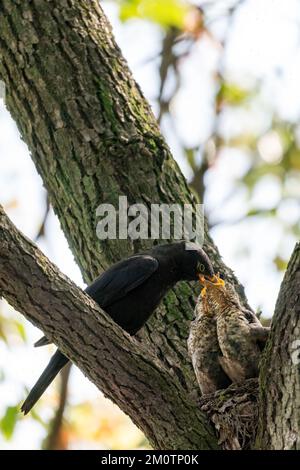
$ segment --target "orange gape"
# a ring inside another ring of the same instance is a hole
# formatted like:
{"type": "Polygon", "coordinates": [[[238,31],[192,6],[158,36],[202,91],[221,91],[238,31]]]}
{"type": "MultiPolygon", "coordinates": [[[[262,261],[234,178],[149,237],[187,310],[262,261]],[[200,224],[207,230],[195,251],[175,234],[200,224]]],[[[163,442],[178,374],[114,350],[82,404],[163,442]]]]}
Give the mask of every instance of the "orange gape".
{"type": "Polygon", "coordinates": [[[220,278],[219,273],[217,273],[217,274],[213,276],[206,279],[204,275],[199,275],[199,282],[204,286],[202,290],[201,291],[201,296],[203,299],[206,295],[207,287],[209,284],[213,284],[215,286],[222,286],[222,288],[225,284],[225,282],[224,280],[220,278]]]}

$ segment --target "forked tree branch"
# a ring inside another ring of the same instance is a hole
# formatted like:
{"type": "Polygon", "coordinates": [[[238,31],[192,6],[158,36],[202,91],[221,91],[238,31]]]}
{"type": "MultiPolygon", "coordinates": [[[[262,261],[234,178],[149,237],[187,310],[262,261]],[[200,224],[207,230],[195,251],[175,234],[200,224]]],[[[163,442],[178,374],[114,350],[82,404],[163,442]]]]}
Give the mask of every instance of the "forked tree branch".
{"type": "Polygon", "coordinates": [[[196,398],[188,395],[185,388],[176,377],[172,376],[159,360],[151,353],[143,342],[131,337],[109,318],[91,299],[60,272],[57,267],[48,260],[36,246],[20,233],[8,218],[0,205],[0,251],[1,255],[0,278],[0,293],[9,303],[46,334],[83,372],[101,391],[131,417],[133,421],[145,434],[153,447],[161,449],[210,449],[217,448],[216,438],[214,432],[205,415],[196,405],[196,398]]]}

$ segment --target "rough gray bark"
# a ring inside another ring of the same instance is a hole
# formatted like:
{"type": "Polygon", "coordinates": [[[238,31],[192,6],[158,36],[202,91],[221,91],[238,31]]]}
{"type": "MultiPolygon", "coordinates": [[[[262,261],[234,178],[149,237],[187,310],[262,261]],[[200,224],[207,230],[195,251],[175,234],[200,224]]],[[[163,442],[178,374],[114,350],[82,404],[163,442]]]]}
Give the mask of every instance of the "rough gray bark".
{"type": "Polygon", "coordinates": [[[282,449],[286,450],[295,449],[300,450],[300,325],[300,244],[297,244],[292,255],[281,287],[272,321],[271,335],[264,352],[260,375],[260,403],[259,410],[260,422],[256,445],[259,449],[282,449]]]}
{"type": "Polygon", "coordinates": [[[16,309],[20,311],[33,323],[44,331],[59,347],[107,397],[111,399],[130,416],[136,425],[145,433],[153,447],[161,449],[213,449],[217,447],[214,431],[205,414],[200,411],[196,398],[188,395],[185,388],[175,376],[170,374],[158,359],[150,352],[145,344],[127,334],[104,313],[95,303],[60,272],[40,251],[36,246],[22,235],[9,220],[0,205],[0,251],[1,255],[0,276],[0,292],[16,309]]]}

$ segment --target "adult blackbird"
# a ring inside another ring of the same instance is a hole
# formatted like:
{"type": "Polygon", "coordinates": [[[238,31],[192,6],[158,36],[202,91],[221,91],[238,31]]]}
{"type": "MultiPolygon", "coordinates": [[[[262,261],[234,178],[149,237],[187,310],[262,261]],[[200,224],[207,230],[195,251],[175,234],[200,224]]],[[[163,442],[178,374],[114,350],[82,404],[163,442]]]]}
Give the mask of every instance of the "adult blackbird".
{"type": "MultiPolygon", "coordinates": [[[[132,336],[142,327],[159,304],[167,292],[171,288],[179,281],[196,281],[202,275],[209,277],[214,275],[213,267],[206,253],[196,244],[184,241],[157,246],[146,252],[131,256],[115,264],[102,274],[89,286],[84,291],[97,302],[100,307],[108,313],[115,322],[132,336]]],[[[61,369],[67,364],[68,360],[58,349],[44,371],[30,392],[21,409],[26,414],[28,413],[61,369]]],[[[36,345],[47,344],[47,339],[43,338],[36,345]]]]}

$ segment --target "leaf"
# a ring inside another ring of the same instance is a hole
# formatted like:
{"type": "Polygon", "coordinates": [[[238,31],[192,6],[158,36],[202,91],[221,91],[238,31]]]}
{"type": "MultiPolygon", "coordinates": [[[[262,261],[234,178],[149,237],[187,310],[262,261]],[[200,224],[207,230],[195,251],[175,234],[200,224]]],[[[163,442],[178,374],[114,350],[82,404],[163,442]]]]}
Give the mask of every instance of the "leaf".
{"type": "Polygon", "coordinates": [[[275,216],[277,211],[277,208],[263,209],[257,209],[253,208],[248,211],[246,215],[247,217],[264,216],[275,216]]]}
{"type": "Polygon", "coordinates": [[[189,5],[185,1],[181,0],[125,0],[121,2],[119,15],[121,20],[126,21],[132,18],[138,18],[152,21],[164,27],[174,26],[182,29],[184,25],[184,19],[189,9],[189,5]]]}
{"type": "Polygon", "coordinates": [[[239,105],[243,103],[253,95],[252,91],[242,88],[236,84],[230,83],[222,82],[216,98],[218,103],[226,104],[228,105],[235,106],[239,105]]]}
{"type": "Polygon", "coordinates": [[[278,270],[281,271],[285,271],[287,267],[288,261],[279,256],[276,256],[273,260],[273,262],[278,270]]]}
{"type": "Polygon", "coordinates": [[[1,431],[5,438],[5,439],[9,440],[12,436],[17,422],[17,419],[19,411],[19,406],[11,406],[7,408],[5,413],[0,422],[0,427],[1,431]]]}
{"type": "Polygon", "coordinates": [[[34,407],[30,412],[30,417],[43,426],[47,431],[48,428],[48,424],[50,423],[46,423],[40,416],[36,411],[34,407]]]}
{"type": "Polygon", "coordinates": [[[19,321],[15,321],[15,326],[20,336],[25,343],[26,341],[26,333],[24,325],[20,322],[19,321]]]}
{"type": "Polygon", "coordinates": [[[241,180],[250,190],[254,187],[259,180],[266,176],[273,175],[277,177],[282,181],[284,177],[284,170],[281,166],[277,165],[267,164],[262,164],[255,167],[253,165],[243,177],[241,180]]]}
{"type": "Polygon", "coordinates": [[[294,146],[290,149],[290,150],[288,154],[290,167],[294,170],[300,171],[300,149],[299,149],[294,146]]]}

